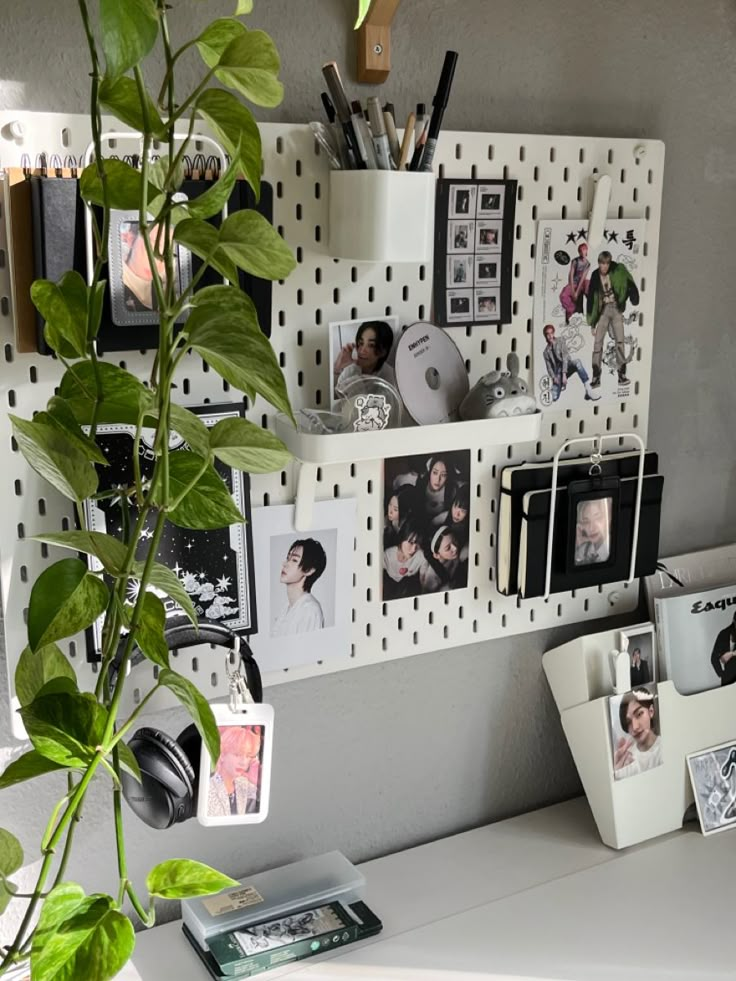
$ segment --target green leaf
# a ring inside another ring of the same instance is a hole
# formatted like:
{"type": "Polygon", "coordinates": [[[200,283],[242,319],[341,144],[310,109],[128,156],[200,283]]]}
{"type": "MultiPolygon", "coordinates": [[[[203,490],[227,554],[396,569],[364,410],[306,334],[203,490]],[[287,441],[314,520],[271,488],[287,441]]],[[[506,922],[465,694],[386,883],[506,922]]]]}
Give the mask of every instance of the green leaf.
{"type": "MultiPolygon", "coordinates": [[[[98,415],[98,423],[121,423],[135,426],[142,411],[153,405],[153,395],[135,376],[113,364],[101,361],[97,365],[100,382],[100,407],[98,415]]],[[[63,375],[58,393],[68,404],[80,425],[91,425],[97,394],[96,378],[93,365],[88,362],[80,362],[70,367],[63,375]]]]}
{"type": "MultiPolygon", "coordinates": [[[[159,590],[176,602],[195,627],[198,625],[198,619],[191,599],[177,575],[171,570],[162,564],[154,562],[150,572],[149,585],[159,590]]],[[[139,580],[143,577],[144,562],[136,562],[131,573],[131,577],[139,580]]],[[[171,459],[175,458],[176,454],[171,459]]]]}
{"type": "Polygon", "coordinates": [[[92,694],[54,690],[55,681],[46,686],[32,703],[20,709],[20,714],[29,737],[34,747],[41,755],[66,767],[85,768],[90,762],[103,738],[108,713],[92,694]]]}
{"type": "Polygon", "coordinates": [[[136,643],[147,658],[160,667],[169,668],[169,650],[164,636],[166,615],[163,604],[153,593],[147,592],[143,599],[142,609],[139,623],[135,636],[136,643]]]}
{"type": "MultiPolygon", "coordinates": [[[[152,163],[149,172],[149,180],[158,190],[163,191],[167,190],[167,179],[170,167],[170,159],[168,155],[164,155],[152,163]]],[[[179,161],[175,171],[168,184],[168,188],[174,191],[179,190],[185,178],[185,169],[183,161],[179,161]]]]}
{"type": "Polygon", "coordinates": [[[237,0],[236,12],[236,16],[242,15],[246,15],[251,13],[253,9],[253,0],[237,0]]]}
{"type": "Polygon", "coordinates": [[[113,907],[114,903],[110,896],[92,895],[81,900],[72,908],[70,898],[68,914],[58,921],[53,931],[45,932],[43,945],[33,947],[31,956],[32,976],[35,981],[79,981],[83,979],[98,981],[111,981],[128,961],[135,946],[135,936],[131,920],[113,907]]]}
{"type": "Polygon", "coordinates": [[[214,426],[210,433],[210,446],[216,457],[229,466],[251,473],[267,473],[281,470],[291,458],[290,452],[278,437],[266,430],[242,418],[224,418],[214,426]]]}
{"type": "Polygon", "coordinates": [[[224,85],[239,92],[255,105],[274,108],[283,100],[283,85],[277,78],[280,67],[280,59],[272,39],[263,31],[247,31],[243,34],[234,37],[220,56],[215,73],[216,78],[224,85]]]}
{"type": "Polygon", "coordinates": [[[109,596],[107,586],[98,578],[88,572],[85,563],[75,557],[61,560],[43,571],[32,588],[28,611],[28,635],[30,648],[35,652],[56,640],[71,636],[91,625],[105,610],[109,596]]]}
{"type": "Polygon", "coordinates": [[[61,431],[67,439],[91,461],[107,467],[108,462],[97,443],[84,433],[77,422],[69,404],[58,396],[53,396],[48,403],[46,413],[39,413],[33,420],[46,422],[61,431]]]}
{"type": "Polygon", "coordinates": [[[256,308],[251,298],[238,287],[233,285],[214,285],[197,290],[191,300],[192,311],[187,321],[187,329],[192,324],[196,326],[219,315],[236,313],[239,319],[244,322],[256,334],[261,333],[256,308]]]}
{"type": "Polygon", "coordinates": [[[150,871],[146,879],[147,889],[150,895],[166,899],[179,899],[213,894],[229,887],[238,885],[238,881],[200,862],[188,859],[170,859],[159,864],[150,871]]]}
{"type": "Polygon", "coordinates": [[[185,219],[177,225],[174,237],[179,243],[201,258],[232,283],[238,283],[238,275],[237,268],[224,252],[219,252],[219,237],[218,230],[212,225],[205,221],[198,219],[185,219]]]}
{"type": "Polygon", "coordinates": [[[23,862],[23,849],[18,839],[7,830],[0,828],[0,874],[7,876],[14,874],[21,866],[23,862]]]}
{"type": "Polygon", "coordinates": [[[271,224],[259,213],[251,209],[247,209],[231,214],[223,223],[219,232],[220,248],[238,267],[251,274],[269,280],[285,279],[296,267],[296,261],[291,250],[271,224]]]}
{"type": "MultiPolygon", "coordinates": [[[[223,480],[211,464],[207,466],[176,508],[168,512],[168,517],[171,522],[181,527],[203,530],[217,529],[236,523],[243,523],[245,519],[236,506],[223,480]]],[[[169,483],[171,496],[175,501],[184,493],[200,472],[204,461],[198,456],[188,451],[178,451],[169,458],[169,483]]]]}
{"type": "MultiPolygon", "coordinates": [[[[110,208],[138,212],[140,205],[142,186],[142,176],[140,171],[123,161],[111,158],[107,158],[101,161],[108,189],[110,208]]],[[[83,169],[80,179],[80,194],[85,201],[100,207],[104,206],[102,183],[97,170],[97,163],[93,162],[83,169]]],[[[149,188],[149,197],[155,196],[156,188],[149,188]]]]}
{"type": "Polygon", "coordinates": [[[158,33],[158,18],[155,0],[100,0],[100,23],[102,38],[102,46],[105,56],[108,77],[115,78],[124,74],[137,65],[150,53],[155,44],[158,33]]]}
{"type": "MultiPolygon", "coordinates": [[[[122,76],[117,78],[104,77],[100,85],[99,94],[102,107],[133,129],[142,132],[147,131],[137,85],[133,78],[122,76]]],[[[166,128],[150,95],[146,91],[145,96],[149,125],[154,137],[162,139],[166,136],[166,128]]]]}
{"type": "Polygon", "coordinates": [[[262,150],[260,133],[256,122],[250,110],[240,102],[238,98],[231,93],[221,89],[208,89],[198,99],[195,105],[195,109],[211,127],[215,136],[234,160],[238,147],[243,174],[252,187],[257,200],[260,196],[260,187],[262,160],[262,150]]]}
{"type": "Polygon", "coordinates": [[[31,299],[48,326],[50,334],[57,338],[61,338],[73,349],[76,357],[87,357],[87,323],[89,296],[90,291],[80,274],[74,270],[64,274],[57,283],[42,279],[34,281],[31,287],[31,299]]]}
{"type": "Polygon", "coordinates": [[[13,883],[7,880],[0,878],[0,915],[2,915],[16,892],[17,892],[17,886],[13,883]]]}
{"type": "Polygon", "coordinates": [[[116,538],[100,532],[90,532],[79,530],[50,533],[43,533],[33,536],[34,540],[94,556],[100,561],[106,572],[113,576],[119,576],[124,566],[128,549],[123,542],[116,538]]]}
{"type": "Polygon", "coordinates": [[[142,778],[140,768],[136,758],[132,751],[126,743],[120,741],[117,745],[120,765],[122,769],[126,770],[140,785],[142,782],[142,778]]]}
{"type": "Polygon", "coordinates": [[[32,956],[40,950],[59,925],[65,921],[80,905],[86,898],[83,888],[78,884],[71,882],[62,882],[51,890],[42,905],[39,920],[32,941],[32,956]]]}
{"type": "Polygon", "coordinates": [[[369,11],[372,0],[359,0],[358,16],[354,28],[356,30],[361,26],[369,11]]]}
{"type": "Polygon", "coordinates": [[[30,750],[22,756],[8,765],[0,778],[0,790],[30,779],[65,768],[62,765],[41,755],[35,750],[30,750]]]}
{"type": "Polygon", "coordinates": [[[214,370],[235,387],[247,393],[254,391],[261,395],[278,410],[293,418],[284,378],[271,345],[263,335],[255,332],[240,316],[238,311],[233,311],[231,316],[222,315],[206,322],[198,322],[194,331],[187,327],[188,342],[214,370]]]}
{"type": "Polygon", "coordinates": [[[223,17],[215,20],[209,24],[196,40],[196,45],[205,64],[210,68],[214,68],[218,63],[222,55],[228,46],[233,40],[246,34],[248,29],[238,20],[234,17],[223,17]]]}
{"type": "Polygon", "coordinates": [[[94,468],[82,453],[56,426],[34,421],[23,420],[10,414],[14,436],[21,452],[32,469],[69,499],[76,501],[85,499],[95,493],[98,485],[98,478],[94,468]]]}
{"type": "Polygon", "coordinates": [[[229,200],[236,182],[237,177],[241,167],[239,156],[241,146],[238,146],[237,151],[228,167],[218,181],[197,197],[189,200],[185,207],[190,217],[202,219],[206,219],[221,212],[229,200]]]}
{"type": "Polygon", "coordinates": [[[15,673],[15,690],[21,706],[29,705],[49,681],[61,677],[71,680],[77,689],[77,680],[75,671],[67,658],[55,644],[49,644],[34,652],[28,646],[24,649],[19,658],[15,673]]]}
{"type": "Polygon", "coordinates": [[[159,675],[159,683],[169,689],[182,703],[187,709],[205,745],[211,761],[211,767],[213,770],[220,756],[220,734],[210,706],[197,687],[184,677],[169,669],[163,669],[159,675]]]}
{"type": "Polygon", "coordinates": [[[197,415],[184,407],[171,403],[170,408],[170,424],[172,429],[185,440],[193,451],[204,457],[208,455],[209,439],[209,430],[197,415]]]}

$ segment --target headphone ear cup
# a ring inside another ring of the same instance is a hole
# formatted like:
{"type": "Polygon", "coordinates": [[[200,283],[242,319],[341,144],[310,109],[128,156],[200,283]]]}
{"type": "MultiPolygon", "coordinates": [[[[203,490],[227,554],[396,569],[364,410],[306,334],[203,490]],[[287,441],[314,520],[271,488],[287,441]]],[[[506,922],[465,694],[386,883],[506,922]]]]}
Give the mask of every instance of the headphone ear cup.
{"type": "Polygon", "coordinates": [[[165,829],[190,817],[194,806],[194,794],[195,772],[190,763],[189,759],[175,741],[159,730],[143,727],[135,733],[128,744],[139,765],[142,779],[140,783],[130,774],[123,770],[121,777],[123,794],[129,806],[148,826],[157,829],[165,829]]]}
{"type": "Polygon", "coordinates": [[[179,734],[176,741],[179,747],[186,756],[194,773],[192,800],[192,807],[190,816],[196,816],[199,785],[202,739],[196,726],[193,722],[179,734]]]}

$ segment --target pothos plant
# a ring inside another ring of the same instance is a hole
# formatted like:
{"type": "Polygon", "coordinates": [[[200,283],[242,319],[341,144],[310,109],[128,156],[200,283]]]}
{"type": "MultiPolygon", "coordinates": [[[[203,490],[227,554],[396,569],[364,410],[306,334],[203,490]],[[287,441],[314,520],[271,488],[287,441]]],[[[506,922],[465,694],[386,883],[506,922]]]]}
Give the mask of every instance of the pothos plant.
{"type": "Polygon", "coordinates": [[[154,922],[154,898],[176,899],[217,892],[235,880],[187,858],[164,861],[147,874],[145,897],[140,895],[128,875],[121,795],[121,770],[140,778],[137,762],[123,740],[154,691],[168,688],[189,711],[213,761],[219,757],[219,733],[208,702],[192,683],[172,669],[164,636],[165,612],[160,596],[167,595],[196,623],[192,602],[175,573],[155,560],[166,521],[192,529],[220,528],[243,520],[213,464],[216,460],[251,473],[281,469],[289,455],[277,437],[242,418],[227,418],[209,431],[196,415],[172,401],[172,388],[181,362],[191,351],[252,401],[258,395],[291,417],[285,382],[271,345],[261,332],[253,302],[237,287],[239,270],[274,281],[287,277],[296,263],[287,245],[260,214],[252,210],[234,212],[217,227],[207,220],[221,211],[241,174],[259,194],[262,146],[257,124],[243,100],[268,108],[282,101],[279,54],[267,33],[247,28],[240,17],[251,12],[252,0],[238,0],[235,16],[216,19],[194,38],[175,49],[171,43],[169,3],[161,0],[77,0],[91,64],[90,118],[96,156],[80,176],[80,192],[93,216],[96,260],[91,284],[71,270],[56,283],[39,279],[32,286],[32,299],[45,321],[45,336],[64,370],[56,394],[32,420],[11,417],[15,442],[30,466],[76,506],[77,529],[36,536],[39,541],[97,558],[104,571],[94,574],[76,553],[49,566],[32,586],[27,618],[27,645],[18,659],[15,684],[22,720],[33,748],[8,766],[0,778],[0,789],[53,773],[63,784],[40,843],[40,868],[32,892],[22,895],[11,878],[25,860],[20,843],[9,831],[0,829],[0,914],[15,900],[27,903],[14,941],[0,952],[0,975],[29,958],[32,981],[107,981],[121,969],[134,949],[134,929],[122,906],[128,902],[147,927],[154,922]],[[102,320],[111,211],[137,211],[160,319],[159,341],[148,384],[96,354],[95,341],[102,320]],[[99,778],[109,781],[117,851],[118,895],[90,894],[64,877],[90,783],[99,778]],[[128,502],[131,519],[121,539],[85,529],[82,500],[99,497],[97,468],[108,466],[97,439],[98,425],[121,422],[135,428],[134,480],[112,492],[128,502]],[[203,120],[230,154],[227,170],[199,198],[180,200],[185,143],[174,134],[203,120]],[[57,644],[102,618],[101,660],[94,693],[80,691],[73,666],[57,644]],[[111,114],[143,135],[140,169],[103,155],[101,114],[111,114]],[[129,716],[120,711],[127,664],[136,645],[159,670],[155,682],[129,716]],[[203,260],[189,286],[177,293],[174,274],[178,247],[186,248],[203,260]],[[183,95],[177,85],[177,66],[186,51],[203,62],[201,82],[183,95]],[[163,79],[158,95],[147,90],[142,64],[156,49],[163,58],[163,79]],[[153,464],[147,477],[141,473],[138,454],[143,429],[153,430],[153,464]],[[223,276],[223,284],[196,289],[208,268],[223,276]],[[189,447],[170,454],[169,435],[173,429],[189,447]],[[154,525],[146,550],[139,545],[143,527],[154,525]],[[123,653],[119,672],[110,672],[111,661],[123,653]],[[165,155],[152,161],[154,140],[165,155]]]}

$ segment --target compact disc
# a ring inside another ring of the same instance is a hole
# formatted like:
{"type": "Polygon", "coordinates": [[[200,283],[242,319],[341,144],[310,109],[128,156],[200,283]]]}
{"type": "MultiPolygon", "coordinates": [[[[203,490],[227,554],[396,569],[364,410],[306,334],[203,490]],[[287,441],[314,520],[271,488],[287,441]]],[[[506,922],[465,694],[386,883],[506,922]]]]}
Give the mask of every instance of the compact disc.
{"type": "Polygon", "coordinates": [[[469,389],[469,380],[464,361],[457,347],[443,329],[429,322],[419,321],[404,329],[396,344],[395,367],[396,385],[407,412],[419,425],[438,424],[457,420],[459,406],[469,389]]]}

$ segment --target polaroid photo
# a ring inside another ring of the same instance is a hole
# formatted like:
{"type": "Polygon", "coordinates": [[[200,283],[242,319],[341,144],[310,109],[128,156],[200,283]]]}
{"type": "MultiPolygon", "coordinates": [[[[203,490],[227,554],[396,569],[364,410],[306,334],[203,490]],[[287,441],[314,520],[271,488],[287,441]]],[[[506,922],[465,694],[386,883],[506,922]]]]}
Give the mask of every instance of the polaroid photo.
{"type": "Polygon", "coordinates": [[[474,249],[475,233],[476,221],[449,220],[447,227],[447,254],[460,253],[473,253],[474,249]]]}
{"type": "Polygon", "coordinates": [[[478,218],[503,218],[505,187],[502,183],[497,185],[480,185],[478,188],[478,194],[476,214],[478,218]]]}
{"type": "Polygon", "coordinates": [[[629,656],[631,688],[644,684],[658,682],[656,633],[654,623],[648,622],[624,629],[619,632],[619,650],[627,652],[629,656]]]}
{"type": "Polygon", "coordinates": [[[618,780],[638,775],[662,765],[663,758],[656,685],[651,684],[636,687],[624,694],[609,697],[612,764],[614,778],[618,780]]]}
{"type": "Polygon", "coordinates": [[[449,210],[449,218],[474,218],[476,211],[476,200],[477,186],[473,184],[450,185],[449,210]]]}
{"type": "Polygon", "coordinates": [[[266,819],[269,807],[272,758],[274,711],[271,705],[253,703],[241,712],[233,713],[226,704],[211,704],[220,735],[221,745],[219,758],[213,766],[204,741],[201,749],[197,806],[197,821],[204,826],[220,826],[259,823],[266,819]]]}
{"type": "Polygon", "coordinates": [[[448,256],[447,281],[448,287],[456,288],[469,287],[473,286],[474,267],[472,254],[462,256],[448,256]]]}
{"type": "Polygon", "coordinates": [[[594,478],[570,482],[567,488],[568,511],[567,570],[572,573],[593,568],[608,568],[616,562],[616,539],[620,490],[618,478],[594,478]]]}
{"type": "Polygon", "coordinates": [[[329,345],[331,370],[330,377],[330,404],[332,405],[337,397],[342,385],[362,375],[368,375],[382,379],[395,387],[396,381],[394,370],[395,345],[400,333],[398,317],[386,317],[334,322],[329,324],[329,345]]]}
{"type": "Polygon", "coordinates": [[[252,517],[255,561],[259,577],[258,604],[259,632],[249,641],[263,672],[349,657],[351,642],[353,558],[357,508],[355,499],[337,499],[314,503],[312,527],[307,532],[297,532],[294,527],[294,507],[290,505],[254,508],[252,517]]]}
{"type": "Polygon", "coordinates": [[[493,252],[500,253],[502,250],[502,235],[503,223],[501,220],[495,221],[486,221],[478,220],[475,224],[475,251],[478,253],[484,253],[493,252]]]}
{"type": "Polygon", "coordinates": [[[472,322],[473,318],[473,289],[462,290],[450,289],[446,293],[446,298],[447,314],[446,318],[449,323],[458,322],[472,322]]]}
{"type": "Polygon", "coordinates": [[[500,256],[490,255],[475,255],[475,286],[486,288],[500,286],[501,276],[501,265],[500,256]]]}
{"type": "Polygon", "coordinates": [[[470,467],[470,451],[460,450],[388,459],[384,460],[383,601],[468,587],[469,541],[471,522],[470,467]]]}
{"type": "MultiPolygon", "coordinates": [[[[109,258],[109,284],[113,324],[120,326],[159,324],[159,318],[152,274],[144,237],[140,232],[139,216],[136,211],[111,211],[110,230],[108,242],[109,258]]],[[[192,276],[191,252],[177,244],[175,250],[175,289],[177,296],[190,284],[192,276]]],[[[153,246],[160,227],[153,225],[147,234],[153,246]]],[[[166,271],[163,261],[156,261],[156,269],[165,283],[166,271]]],[[[187,318],[184,312],[176,322],[181,323],[187,318]]]]}
{"type": "Polygon", "coordinates": [[[480,322],[485,321],[497,321],[500,317],[500,289],[483,289],[477,288],[474,293],[474,305],[475,319],[480,322]]]}
{"type": "Polygon", "coordinates": [[[687,755],[687,763],[702,833],[707,835],[726,830],[736,826],[736,743],[730,742],[687,755]]]}

